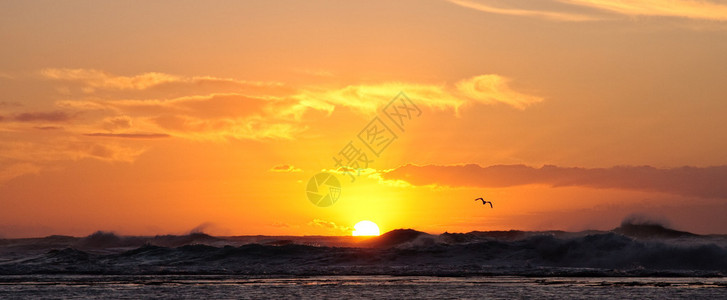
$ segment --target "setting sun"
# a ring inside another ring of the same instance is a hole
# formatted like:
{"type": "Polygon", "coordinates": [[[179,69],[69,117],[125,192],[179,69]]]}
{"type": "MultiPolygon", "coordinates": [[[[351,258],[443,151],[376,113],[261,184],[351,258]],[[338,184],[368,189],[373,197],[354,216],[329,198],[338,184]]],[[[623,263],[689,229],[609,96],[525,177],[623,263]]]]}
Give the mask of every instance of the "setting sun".
{"type": "Polygon", "coordinates": [[[376,236],[380,235],[380,231],[378,225],[373,222],[366,220],[362,221],[361,221],[354,225],[354,230],[352,233],[353,236],[376,236]]]}
{"type": "Polygon", "coordinates": [[[256,298],[447,298],[646,298],[714,298],[727,290],[727,55],[727,0],[376,0],[360,1],[220,0],[214,1],[0,0],[0,71],[0,298],[217,298],[221,295],[251,295],[256,298]]]}

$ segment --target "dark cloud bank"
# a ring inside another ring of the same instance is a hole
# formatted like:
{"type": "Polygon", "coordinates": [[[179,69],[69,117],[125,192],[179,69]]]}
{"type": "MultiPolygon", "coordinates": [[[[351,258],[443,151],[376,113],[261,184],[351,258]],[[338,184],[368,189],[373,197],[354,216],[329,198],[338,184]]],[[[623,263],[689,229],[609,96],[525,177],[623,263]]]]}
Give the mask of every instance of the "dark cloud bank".
{"type": "Polygon", "coordinates": [[[727,199],[727,166],[697,167],[683,167],[668,169],[661,169],[648,166],[620,166],[608,168],[593,168],[561,167],[548,165],[538,168],[521,165],[497,165],[485,167],[473,164],[448,166],[430,165],[405,165],[382,174],[382,178],[389,180],[403,180],[415,185],[436,185],[456,187],[472,187],[493,188],[508,187],[531,184],[540,184],[555,187],[567,187],[576,186],[603,189],[617,189],[658,192],[694,197],[727,199]]]}
{"type": "Polygon", "coordinates": [[[53,111],[51,112],[29,112],[18,114],[12,119],[19,122],[66,122],[72,120],[73,116],[65,112],[61,111],[53,111]]]}

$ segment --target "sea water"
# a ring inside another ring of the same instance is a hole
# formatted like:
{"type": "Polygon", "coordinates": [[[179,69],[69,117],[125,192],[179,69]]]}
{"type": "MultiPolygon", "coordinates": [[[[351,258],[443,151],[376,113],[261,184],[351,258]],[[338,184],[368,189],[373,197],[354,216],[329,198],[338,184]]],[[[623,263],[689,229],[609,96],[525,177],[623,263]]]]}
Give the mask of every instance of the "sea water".
{"type": "Polygon", "coordinates": [[[333,298],[360,299],[378,298],[427,299],[435,298],[464,299],[516,299],[520,298],[555,299],[682,299],[686,298],[727,299],[727,278],[680,277],[676,278],[641,277],[528,277],[506,276],[444,277],[416,276],[331,276],[291,277],[171,275],[127,276],[105,275],[14,275],[0,277],[0,299],[75,299],[102,298],[125,299],[158,298],[190,299],[333,298]]]}

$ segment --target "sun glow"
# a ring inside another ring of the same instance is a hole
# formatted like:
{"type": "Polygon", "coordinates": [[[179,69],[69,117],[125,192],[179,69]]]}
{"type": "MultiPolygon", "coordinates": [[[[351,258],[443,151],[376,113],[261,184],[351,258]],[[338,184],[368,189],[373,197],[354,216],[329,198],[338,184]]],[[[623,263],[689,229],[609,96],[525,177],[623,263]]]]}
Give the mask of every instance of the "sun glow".
{"type": "Polygon", "coordinates": [[[378,225],[370,221],[366,220],[362,221],[361,221],[354,225],[354,230],[352,233],[353,236],[378,236],[380,235],[380,231],[378,225]]]}

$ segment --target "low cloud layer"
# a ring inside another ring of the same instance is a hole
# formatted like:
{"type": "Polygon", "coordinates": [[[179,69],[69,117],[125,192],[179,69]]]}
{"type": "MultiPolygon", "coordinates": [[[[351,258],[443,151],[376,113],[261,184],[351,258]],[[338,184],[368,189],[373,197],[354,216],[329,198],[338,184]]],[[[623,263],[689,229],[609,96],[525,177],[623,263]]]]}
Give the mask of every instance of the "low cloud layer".
{"type": "Polygon", "coordinates": [[[349,234],[352,230],[353,228],[346,226],[339,225],[334,222],[320,219],[314,219],[307,224],[309,226],[325,228],[331,230],[335,232],[341,232],[339,233],[349,234]]]}
{"type": "Polygon", "coordinates": [[[661,169],[648,166],[622,166],[607,168],[573,168],[548,165],[538,168],[521,165],[499,165],[484,167],[475,164],[446,166],[430,165],[421,166],[407,165],[381,173],[383,180],[402,180],[417,186],[430,185],[456,187],[469,187],[498,188],[534,184],[547,185],[553,187],[585,187],[601,189],[618,189],[664,193],[695,197],[727,199],[727,166],[699,167],[684,167],[669,169],[661,169]]]}

